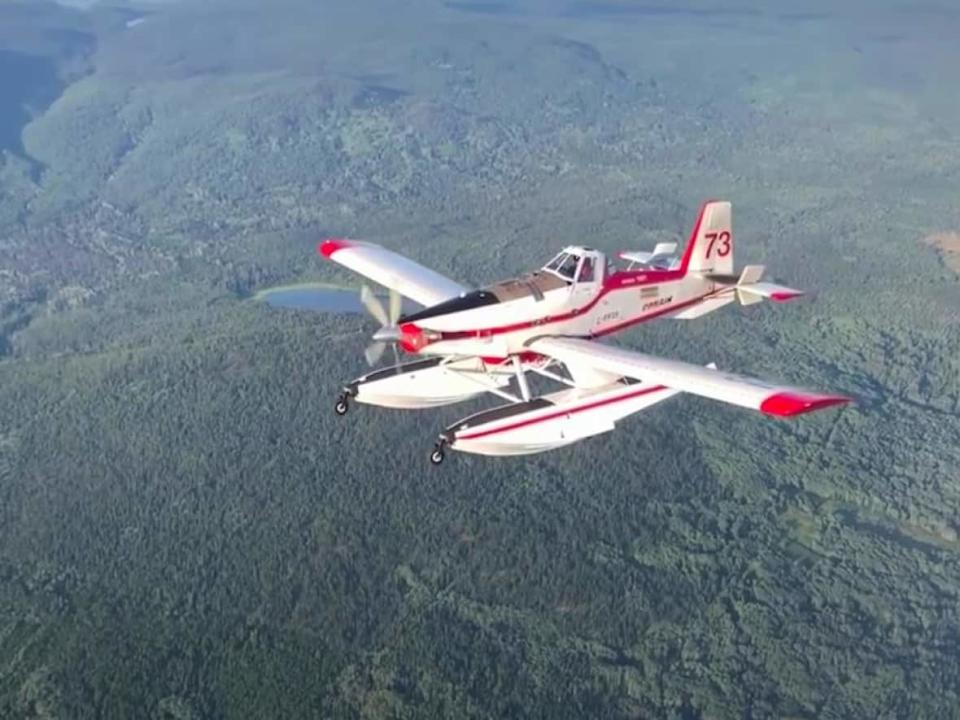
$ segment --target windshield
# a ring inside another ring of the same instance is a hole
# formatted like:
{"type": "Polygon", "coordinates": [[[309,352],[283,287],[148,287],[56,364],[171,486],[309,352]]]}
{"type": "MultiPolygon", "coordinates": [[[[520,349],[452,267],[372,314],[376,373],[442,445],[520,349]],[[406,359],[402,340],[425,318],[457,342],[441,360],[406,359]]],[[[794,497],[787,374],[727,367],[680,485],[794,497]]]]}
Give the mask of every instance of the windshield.
{"type": "Polygon", "coordinates": [[[549,263],[544,266],[544,269],[555,272],[560,268],[563,263],[564,259],[567,257],[567,253],[561,252],[552,259],[549,263]]]}
{"type": "Polygon", "coordinates": [[[579,256],[572,254],[568,254],[561,265],[557,272],[564,277],[573,280],[579,261],[579,256]]]}
{"type": "Polygon", "coordinates": [[[578,255],[565,252],[561,252],[543,268],[567,280],[573,280],[580,259],[578,255]]]}

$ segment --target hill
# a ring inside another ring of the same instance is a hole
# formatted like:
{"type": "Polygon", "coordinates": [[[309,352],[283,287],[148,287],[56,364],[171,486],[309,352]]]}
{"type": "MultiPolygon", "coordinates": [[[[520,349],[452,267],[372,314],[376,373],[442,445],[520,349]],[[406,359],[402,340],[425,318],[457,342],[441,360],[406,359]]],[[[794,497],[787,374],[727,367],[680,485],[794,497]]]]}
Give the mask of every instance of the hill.
{"type": "Polygon", "coordinates": [[[0,77],[36,80],[0,84],[0,655],[0,717],[494,717],[807,718],[958,717],[960,450],[960,283],[923,238],[960,226],[955,191],[960,94],[952,93],[959,16],[949,8],[821,2],[798,14],[760,4],[686,3],[670,8],[623,2],[350,2],[185,1],[76,8],[22,1],[0,6],[0,77]],[[564,244],[583,242],[610,251],[684,238],[699,201],[711,195],[734,201],[739,261],[766,264],[775,277],[811,293],[801,304],[725,311],[702,322],[655,324],[619,339],[634,348],[853,394],[856,405],[787,424],[687,397],[666,404],[611,434],[555,453],[515,461],[453,456],[439,473],[426,460],[436,430],[474,407],[419,414],[362,409],[342,421],[331,412],[339,385],[361,373],[371,324],[362,317],[285,312],[252,300],[256,292],[277,283],[357,281],[316,257],[313,245],[326,234],[369,238],[476,285],[540,265],[564,244]]]}

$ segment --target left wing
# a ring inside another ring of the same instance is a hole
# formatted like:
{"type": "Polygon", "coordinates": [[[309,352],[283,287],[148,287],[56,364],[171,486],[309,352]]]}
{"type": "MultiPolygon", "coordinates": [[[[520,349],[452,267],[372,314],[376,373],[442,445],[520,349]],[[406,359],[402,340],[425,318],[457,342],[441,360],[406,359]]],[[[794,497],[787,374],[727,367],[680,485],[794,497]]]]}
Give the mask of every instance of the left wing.
{"type": "Polygon", "coordinates": [[[469,291],[466,287],[412,260],[373,243],[340,239],[328,239],[321,242],[317,249],[322,256],[346,267],[426,307],[434,305],[469,291]]]}
{"type": "Polygon", "coordinates": [[[657,383],[665,387],[764,412],[771,415],[787,417],[849,402],[850,398],[837,395],[829,395],[798,388],[773,384],[757,379],[674,360],[660,358],[583,339],[560,337],[547,337],[531,341],[529,348],[534,351],[579,368],[589,367],[599,372],[657,383]]]}

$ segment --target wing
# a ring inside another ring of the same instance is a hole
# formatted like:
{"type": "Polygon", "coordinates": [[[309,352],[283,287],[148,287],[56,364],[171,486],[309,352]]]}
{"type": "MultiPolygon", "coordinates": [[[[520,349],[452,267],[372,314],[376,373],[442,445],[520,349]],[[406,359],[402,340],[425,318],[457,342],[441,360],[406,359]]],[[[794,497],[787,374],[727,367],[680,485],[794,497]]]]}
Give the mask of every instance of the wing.
{"type": "Polygon", "coordinates": [[[772,415],[787,417],[849,402],[850,398],[837,395],[828,395],[798,388],[774,384],[757,379],[673,360],[661,358],[582,339],[553,337],[534,340],[529,346],[531,350],[578,367],[590,367],[599,372],[657,383],[670,388],[756,410],[772,415]]]}
{"type": "Polygon", "coordinates": [[[318,253],[388,288],[392,289],[426,307],[431,306],[469,291],[466,287],[409,259],[375,244],[351,240],[327,239],[318,244],[318,253]]]}

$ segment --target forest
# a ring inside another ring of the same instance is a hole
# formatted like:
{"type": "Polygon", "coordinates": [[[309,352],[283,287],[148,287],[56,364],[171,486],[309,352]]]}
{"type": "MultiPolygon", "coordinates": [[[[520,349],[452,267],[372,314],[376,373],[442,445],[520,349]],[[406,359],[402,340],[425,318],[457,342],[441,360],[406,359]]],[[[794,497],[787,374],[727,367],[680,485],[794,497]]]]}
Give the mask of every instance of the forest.
{"type": "Polygon", "coordinates": [[[949,6],[811,0],[803,6],[692,0],[664,7],[624,0],[449,2],[191,0],[63,3],[13,0],[0,4],[0,718],[596,718],[730,719],[960,718],[960,287],[954,238],[960,229],[959,11],[949,6]],[[784,422],[694,397],[681,397],[624,422],[616,431],[546,455],[499,459],[453,454],[437,469],[427,459],[437,431],[488,401],[418,413],[361,407],[338,419],[332,405],[343,383],[367,371],[362,352],[376,326],[367,316],[274,309],[257,296],[272,286],[314,281],[358,288],[358,278],[316,256],[316,241],[329,235],[370,239],[476,287],[539,266],[567,243],[589,244],[610,253],[685,240],[697,208],[709,196],[733,201],[738,264],[765,264],[771,278],[808,291],[796,304],[730,308],[694,322],[666,320],[626,332],[612,341],[647,352],[852,395],[852,405],[784,422]]]}

